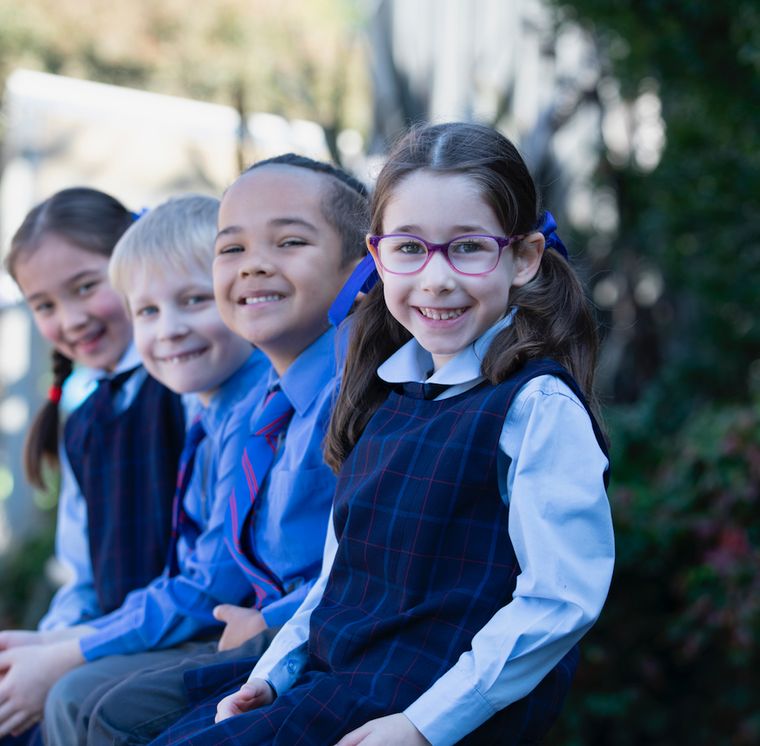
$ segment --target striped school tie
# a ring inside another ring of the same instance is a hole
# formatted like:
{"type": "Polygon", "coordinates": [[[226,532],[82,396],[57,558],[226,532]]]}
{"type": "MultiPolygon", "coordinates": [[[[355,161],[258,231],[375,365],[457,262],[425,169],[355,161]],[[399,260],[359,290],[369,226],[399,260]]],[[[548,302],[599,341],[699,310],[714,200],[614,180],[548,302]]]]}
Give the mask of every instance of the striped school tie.
{"type": "Polygon", "coordinates": [[[184,503],[184,498],[192,477],[194,463],[198,447],[206,436],[205,430],[199,416],[194,420],[185,437],[185,441],[179,462],[177,480],[173,501],[172,518],[172,531],[167,559],[167,563],[169,570],[169,578],[179,574],[179,562],[177,552],[177,544],[180,536],[184,536],[192,549],[201,530],[197,523],[192,519],[186,511],[184,503]]]}
{"type": "Polygon", "coordinates": [[[283,592],[282,584],[267,566],[257,558],[253,544],[253,514],[257,497],[271,467],[278,448],[280,436],[286,429],[293,414],[293,407],[283,391],[277,388],[270,393],[246,443],[242,457],[242,465],[235,483],[235,492],[231,501],[233,536],[236,551],[247,559],[244,568],[256,591],[258,607],[262,605],[265,599],[281,597],[283,592]]]}
{"type": "Polygon", "coordinates": [[[95,416],[101,421],[111,421],[117,414],[114,409],[114,400],[129,379],[141,366],[138,366],[122,372],[112,377],[104,377],[98,380],[96,390],[91,394],[95,416]]]}

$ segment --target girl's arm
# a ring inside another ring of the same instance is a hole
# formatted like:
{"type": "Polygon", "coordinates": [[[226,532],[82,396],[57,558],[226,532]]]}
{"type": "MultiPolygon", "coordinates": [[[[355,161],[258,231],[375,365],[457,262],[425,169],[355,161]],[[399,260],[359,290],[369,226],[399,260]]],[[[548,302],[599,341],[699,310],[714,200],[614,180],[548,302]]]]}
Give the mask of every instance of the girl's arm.
{"type": "Polygon", "coordinates": [[[56,530],[56,558],[71,576],[70,580],[56,592],[48,611],[39,623],[38,630],[45,632],[73,626],[100,616],[101,612],[93,582],[93,574],[89,548],[87,509],[85,500],[74,475],[63,445],[59,454],[61,478],[56,530]]]}
{"type": "Polygon", "coordinates": [[[333,526],[332,509],[329,517],[321,572],[314,585],[296,612],[290,620],[284,624],[254,668],[248,680],[259,678],[267,680],[273,687],[276,692],[281,693],[290,688],[300,674],[306,660],[306,644],[308,640],[311,613],[321,601],[334,560],[338,545],[333,526]]]}
{"type": "Polygon", "coordinates": [[[284,624],[250,674],[248,681],[241,689],[225,698],[218,704],[216,722],[270,703],[278,693],[282,693],[291,687],[298,678],[307,660],[306,645],[308,640],[310,616],[322,598],[337,549],[337,540],[334,532],[332,510],[329,517],[321,574],[292,618],[284,624]]]}
{"type": "Polygon", "coordinates": [[[500,710],[530,693],[593,624],[601,610],[611,581],[614,547],[610,512],[602,477],[608,462],[597,444],[587,412],[565,384],[552,377],[540,377],[527,384],[517,396],[503,428],[500,445],[503,457],[499,475],[500,493],[509,507],[509,532],[521,570],[511,602],[499,610],[473,638],[471,649],[424,694],[403,713],[432,744],[454,744],[500,710]]]}

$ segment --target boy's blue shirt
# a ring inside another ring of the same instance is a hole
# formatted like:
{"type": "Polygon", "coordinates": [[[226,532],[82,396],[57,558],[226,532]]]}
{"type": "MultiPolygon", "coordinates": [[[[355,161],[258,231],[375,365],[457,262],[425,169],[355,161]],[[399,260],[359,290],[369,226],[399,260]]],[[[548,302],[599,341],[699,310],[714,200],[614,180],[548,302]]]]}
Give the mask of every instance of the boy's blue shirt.
{"type": "MultiPolygon", "coordinates": [[[[290,618],[311,588],[320,570],[329,513],[335,486],[335,476],[323,460],[322,447],[338,385],[339,358],[335,331],[332,327],[300,354],[280,378],[272,369],[267,384],[268,391],[278,384],[294,407],[294,413],[254,507],[254,524],[253,539],[256,555],[282,582],[287,594],[263,608],[262,612],[268,627],[279,626],[290,618]]],[[[263,396],[249,414],[249,433],[253,430],[265,402],[263,396]]],[[[244,564],[245,558],[237,556],[244,564]]]]}
{"type": "Polygon", "coordinates": [[[223,526],[234,476],[248,431],[250,406],[264,397],[271,365],[260,351],[254,351],[243,366],[222,384],[209,403],[200,413],[207,435],[199,448],[184,503],[186,511],[203,529],[193,549],[181,537],[178,542],[179,575],[169,578],[163,575],[145,588],[131,592],[120,609],[89,623],[96,631],[80,639],[81,651],[88,661],[108,655],[131,653],[173,646],[219,627],[211,611],[219,603],[244,604],[251,596],[251,585],[228,552],[223,539],[223,526]]]}

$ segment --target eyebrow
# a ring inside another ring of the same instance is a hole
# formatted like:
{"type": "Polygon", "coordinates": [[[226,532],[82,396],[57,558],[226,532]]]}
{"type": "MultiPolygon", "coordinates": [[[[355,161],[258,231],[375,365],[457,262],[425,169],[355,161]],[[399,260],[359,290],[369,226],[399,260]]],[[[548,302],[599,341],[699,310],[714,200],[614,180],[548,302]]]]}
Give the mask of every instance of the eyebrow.
{"type": "MultiPolygon", "coordinates": [[[[89,276],[97,275],[99,274],[98,270],[88,269],[77,273],[69,278],[65,279],[62,285],[67,286],[75,283],[89,276]]],[[[26,296],[26,301],[31,302],[38,298],[44,297],[50,294],[46,291],[42,291],[26,296]]]]}
{"type": "MultiPolygon", "coordinates": [[[[489,234],[489,232],[481,226],[473,225],[458,225],[449,227],[455,238],[460,235],[475,234],[489,234]]],[[[402,225],[390,232],[393,233],[406,233],[420,235],[422,228],[417,225],[402,225]]]]}
{"type": "MultiPolygon", "coordinates": [[[[295,216],[285,216],[270,220],[268,224],[273,227],[282,227],[297,226],[305,228],[312,231],[317,232],[318,228],[314,224],[303,218],[295,216]]],[[[242,233],[244,231],[243,226],[233,225],[223,228],[218,232],[215,240],[230,235],[242,233]]]]}

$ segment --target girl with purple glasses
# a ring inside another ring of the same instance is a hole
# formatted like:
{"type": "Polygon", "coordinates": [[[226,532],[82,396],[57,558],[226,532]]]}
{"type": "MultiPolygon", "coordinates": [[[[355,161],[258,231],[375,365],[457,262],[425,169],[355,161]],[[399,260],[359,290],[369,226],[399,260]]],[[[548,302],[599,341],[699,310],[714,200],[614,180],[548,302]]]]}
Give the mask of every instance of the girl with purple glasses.
{"type": "Polygon", "coordinates": [[[596,329],[582,289],[547,213],[541,213],[534,184],[514,145],[490,128],[462,123],[414,128],[397,143],[378,179],[367,242],[381,280],[364,299],[355,315],[342,387],[326,440],[325,458],[339,475],[321,577],[292,620],[284,626],[243,686],[222,699],[215,712],[198,713],[167,737],[168,742],[286,744],[522,744],[539,742],[558,714],[578,663],[578,642],[600,614],[610,582],[615,551],[607,494],[608,459],[604,438],[592,412],[596,329]]]}

